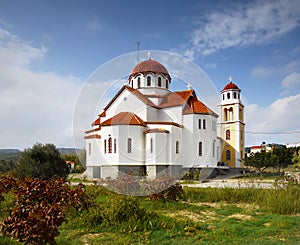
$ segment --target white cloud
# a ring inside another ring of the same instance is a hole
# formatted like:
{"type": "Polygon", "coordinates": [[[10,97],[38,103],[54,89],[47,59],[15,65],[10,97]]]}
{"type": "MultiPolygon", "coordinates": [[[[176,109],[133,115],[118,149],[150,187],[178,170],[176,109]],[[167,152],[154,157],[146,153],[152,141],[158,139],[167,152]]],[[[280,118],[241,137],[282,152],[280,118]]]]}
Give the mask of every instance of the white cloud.
{"type": "Polygon", "coordinates": [[[289,94],[293,92],[298,92],[300,88],[300,73],[298,73],[294,72],[286,76],[285,77],[281,82],[281,87],[284,89],[283,94],[289,94]]]}
{"type": "Polygon", "coordinates": [[[46,58],[46,50],[44,47],[38,48],[3,29],[0,29],[0,112],[1,117],[0,140],[0,148],[14,147],[21,148],[30,147],[37,142],[51,142],[61,146],[73,146],[72,123],[73,109],[80,86],[80,80],[70,75],[65,77],[52,72],[36,72],[30,69],[30,63],[46,58]]]}
{"type": "Polygon", "coordinates": [[[202,21],[198,22],[198,25],[191,36],[190,42],[186,45],[184,45],[185,53],[188,57],[193,58],[198,55],[209,55],[215,52],[232,47],[240,47],[270,42],[281,37],[295,28],[299,26],[300,20],[300,2],[296,0],[278,0],[276,1],[257,1],[242,5],[237,5],[233,8],[225,8],[217,12],[214,12],[206,15],[202,21]]]}
{"type": "Polygon", "coordinates": [[[255,77],[269,77],[281,75],[286,75],[300,69],[300,61],[298,60],[294,60],[285,65],[278,67],[256,67],[251,71],[251,75],[255,77]]]}
{"type": "Polygon", "coordinates": [[[270,143],[288,143],[299,142],[300,136],[300,127],[299,123],[300,113],[300,92],[299,94],[278,99],[268,106],[266,107],[261,107],[255,104],[245,105],[246,136],[246,144],[247,146],[259,144],[264,141],[270,143]]]}

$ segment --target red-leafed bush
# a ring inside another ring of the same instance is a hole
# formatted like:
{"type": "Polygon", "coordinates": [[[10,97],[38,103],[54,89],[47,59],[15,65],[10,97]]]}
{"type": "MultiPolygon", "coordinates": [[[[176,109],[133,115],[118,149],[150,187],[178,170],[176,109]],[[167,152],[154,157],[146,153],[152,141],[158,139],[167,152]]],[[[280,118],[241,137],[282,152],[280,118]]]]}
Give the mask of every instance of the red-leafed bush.
{"type": "Polygon", "coordinates": [[[15,182],[18,183],[14,188],[15,198],[16,198],[14,207],[10,209],[9,216],[3,220],[2,227],[2,232],[15,238],[21,242],[25,242],[25,244],[56,244],[55,239],[54,239],[59,233],[58,228],[66,219],[66,215],[67,209],[71,207],[77,209],[83,208],[88,205],[88,197],[85,193],[83,185],[78,185],[72,190],[68,185],[63,178],[58,178],[47,180],[43,180],[35,178],[28,178],[23,181],[15,182]]]}
{"type": "Polygon", "coordinates": [[[0,177],[0,202],[4,201],[4,197],[3,194],[7,193],[13,189],[17,187],[17,182],[15,178],[9,175],[10,176],[5,176],[5,175],[0,177]]]}

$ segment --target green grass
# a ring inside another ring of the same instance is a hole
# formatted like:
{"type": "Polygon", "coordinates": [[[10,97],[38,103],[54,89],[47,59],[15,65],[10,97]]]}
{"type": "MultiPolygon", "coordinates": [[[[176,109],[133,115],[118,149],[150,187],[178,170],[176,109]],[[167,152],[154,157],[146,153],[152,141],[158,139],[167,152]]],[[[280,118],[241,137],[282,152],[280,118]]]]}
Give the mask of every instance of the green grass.
{"type": "MultiPolygon", "coordinates": [[[[171,201],[153,201],[146,198],[136,197],[125,197],[111,193],[102,187],[89,186],[86,191],[95,197],[93,206],[87,211],[78,212],[73,211],[68,214],[68,222],[63,224],[60,228],[60,234],[56,239],[57,243],[65,245],[96,244],[188,244],[300,244],[300,236],[299,232],[300,222],[300,186],[290,186],[286,189],[265,190],[252,188],[244,189],[184,188],[185,192],[183,199],[179,202],[171,201]]],[[[0,244],[17,244],[8,238],[0,236],[0,244]]],[[[10,198],[8,195],[7,206],[11,205],[10,198]]],[[[5,206],[5,202],[1,204],[1,208],[5,206]]]]}

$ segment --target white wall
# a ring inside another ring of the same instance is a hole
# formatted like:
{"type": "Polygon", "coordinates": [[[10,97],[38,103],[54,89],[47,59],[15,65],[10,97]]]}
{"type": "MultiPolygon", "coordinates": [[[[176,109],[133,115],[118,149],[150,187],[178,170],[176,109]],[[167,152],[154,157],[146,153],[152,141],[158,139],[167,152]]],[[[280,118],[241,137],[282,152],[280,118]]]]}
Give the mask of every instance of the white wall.
{"type": "Polygon", "coordinates": [[[126,89],[124,89],[117,99],[114,101],[106,111],[106,116],[100,119],[103,123],[106,120],[111,118],[121,112],[130,112],[134,113],[139,116],[139,117],[145,121],[147,121],[147,105],[134,95],[126,89]]]}

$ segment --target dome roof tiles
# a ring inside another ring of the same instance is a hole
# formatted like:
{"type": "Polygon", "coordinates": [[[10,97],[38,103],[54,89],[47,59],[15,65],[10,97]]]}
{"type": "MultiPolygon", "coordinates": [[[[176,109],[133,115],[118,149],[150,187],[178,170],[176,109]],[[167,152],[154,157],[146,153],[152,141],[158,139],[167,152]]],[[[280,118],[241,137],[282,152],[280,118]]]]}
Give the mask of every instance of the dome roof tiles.
{"type": "Polygon", "coordinates": [[[162,64],[157,61],[149,59],[141,62],[134,67],[131,73],[130,77],[134,76],[139,73],[140,73],[144,74],[148,72],[152,72],[156,74],[159,73],[161,73],[169,77],[170,79],[170,76],[167,70],[162,64]]]}

